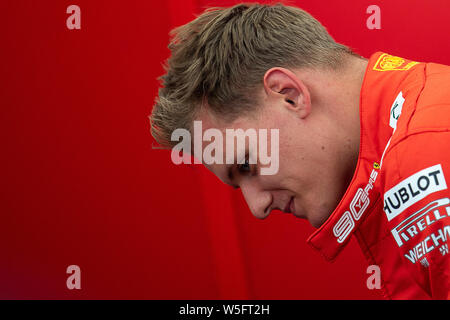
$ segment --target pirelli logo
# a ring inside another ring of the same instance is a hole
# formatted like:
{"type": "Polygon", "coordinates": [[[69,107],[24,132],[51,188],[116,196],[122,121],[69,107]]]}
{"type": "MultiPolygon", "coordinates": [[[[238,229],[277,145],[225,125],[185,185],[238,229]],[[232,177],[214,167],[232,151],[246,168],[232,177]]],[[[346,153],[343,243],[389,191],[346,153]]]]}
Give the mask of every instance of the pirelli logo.
{"type": "Polygon", "coordinates": [[[418,62],[407,60],[400,57],[394,56],[387,54],[382,54],[374,65],[373,70],[378,71],[383,71],[404,70],[408,70],[414,66],[418,64],[418,62]]]}
{"type": "Polygon", "coordinates": [[[438,164],[422,170],[410,176],[389,190],[384,195],[384,210],[389,222],[409,207],[414,204],[423,199],[427,196],[435,192],[447,189],[447,186],[441,164],[438,164]]]}
{"type": "Polygon", "coordinates": [[[436,222],[450,218],[450,198],[442,198],[440,199],[434,200],[418,211],[411,215],[391,230],[393,236],[399,247],[402,247],[406,243],[424,231],[430,226],[436,222]]]}

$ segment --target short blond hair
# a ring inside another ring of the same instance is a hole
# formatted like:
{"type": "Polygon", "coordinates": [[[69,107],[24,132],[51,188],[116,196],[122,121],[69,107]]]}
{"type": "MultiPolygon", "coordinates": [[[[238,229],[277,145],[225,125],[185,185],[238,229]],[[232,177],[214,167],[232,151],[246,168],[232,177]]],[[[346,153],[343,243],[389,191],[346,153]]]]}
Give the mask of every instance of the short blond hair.
{"type": "Polygon", "coordinates": [[[173,147],[177,142],[171,142],[172,132],[178,128],[191,129],[196,113],[202,105],[207,105],[209,111],[227,121],[231,121],[240,116],[254,111],[258,106],[256,95],[257,89],[261,87],[265,72],[273,67],[298,68],[325,68],[336,69],[341,65],[346,55],[355,55],[349,47],[338,43],[330,36],[325,27],[308,13],[298,8],[281,4],[266,5],[265,4],[240,4],[227,8],[209,8],[194,20],[171,31],[171,41],[169,45],[172,54],[165,66],[166,74],[159,78],[162,84],[150,118],[152,135],[159,144],[165,147],[173,147]]]}

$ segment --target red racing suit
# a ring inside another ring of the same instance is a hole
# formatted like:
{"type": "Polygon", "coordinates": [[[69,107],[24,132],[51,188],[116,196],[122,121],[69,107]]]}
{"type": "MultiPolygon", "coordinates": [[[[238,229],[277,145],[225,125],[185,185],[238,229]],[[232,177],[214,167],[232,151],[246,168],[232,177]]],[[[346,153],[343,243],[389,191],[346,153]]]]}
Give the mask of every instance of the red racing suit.
{"type": "Polygon", "coordinates": [[[348,242],[351,236],[355,235],[368,263],[380,267],[381,289],[386,299],[450,299],[450,257],[449,250],[450,228],[450,123],[450,67],[433,63],[419,63],[377,51],[369,60],[360,95],[360,113],[361,131],[359,157],[353,178],[345,194],[336,208],[324,224],[309,237],[308,242],[328,260],[333,261],[348,242]]]}

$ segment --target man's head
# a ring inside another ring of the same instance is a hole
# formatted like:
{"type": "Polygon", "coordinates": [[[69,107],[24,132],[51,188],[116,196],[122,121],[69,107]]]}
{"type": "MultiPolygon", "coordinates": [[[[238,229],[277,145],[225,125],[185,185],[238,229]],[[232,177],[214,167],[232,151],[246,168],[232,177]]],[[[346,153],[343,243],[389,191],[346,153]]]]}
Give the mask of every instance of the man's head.
{"type": "Polygon", "coordinates": [[[226,128],[243,129],[279,129],[279,169],[276,175],[260,175],[261,163],[253,165],[246,162],[231,166],[224,164],[207,164],[206,166],[223,181],[236,187],[240,187],[252,213],[257,217],[264,218],[274,209],[291,212],[300,217],[306,218],[315,226],[319,226],[329,215],[341,197],[352,175],[358,152],[359,125],[357,111],[360,82],[364,62],[347,47],[335,42],[322,25],[307,13],[297,8],[280,5],[241,4],[230,8],[208,10],[191,22],[172,31],[173,38],[169,46],[172,52],[166,68],[167,74],[161,77],[163,84],[151,116],[152,134],[161,145],[172,147],[178,143],[170,138],[176,129],[184,128],[192,132],[193,120],[202,120],[204,130],[215,128],[225,133],[226,128]]]}

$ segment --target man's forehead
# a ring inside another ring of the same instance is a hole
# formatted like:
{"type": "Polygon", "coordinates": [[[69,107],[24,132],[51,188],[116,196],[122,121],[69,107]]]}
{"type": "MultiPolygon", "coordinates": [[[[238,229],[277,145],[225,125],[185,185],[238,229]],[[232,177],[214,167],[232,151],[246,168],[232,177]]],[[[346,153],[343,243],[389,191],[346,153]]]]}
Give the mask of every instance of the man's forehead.
{"type": "MultiPolygon", "coordinates": [[[[194,132],[192,132],[193,135],[200,134],[202,142],[202,151],[214,141],[218,143],[217,139],[217,135],[221,136],[223,152],[224,151],[229,147],[230,140],[227,139],[227,135],[231,135],[233,139],[240,139],[237,137],[244,137],[247,132],[247,129],[253,129],[251,121],[243,117],[230,122],[228,122],[219,119],[209,113],[204,112],[196,117],[197,126],[194,122],[194,130],[198,129],[194,132]],[[201,132],[198,130],[201,126],[201,132]]],[[[237,152],[236,148],[247,147],[247,142],[242,146],[241,144],[232,142],[234,152],[237,152]]]]}

